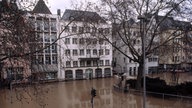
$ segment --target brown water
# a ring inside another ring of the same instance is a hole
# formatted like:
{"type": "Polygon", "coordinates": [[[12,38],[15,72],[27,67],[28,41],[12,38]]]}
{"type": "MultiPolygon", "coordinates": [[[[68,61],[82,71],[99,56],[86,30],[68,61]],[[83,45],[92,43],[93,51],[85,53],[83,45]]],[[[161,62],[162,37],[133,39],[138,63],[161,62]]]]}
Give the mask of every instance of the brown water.
{"type": "MultiPolygon", "coordinates": [[[[94,108],[142,108],[142,96],[138,94],[138,95],[131,93],[129,93],[125,94],[120,92],[114,91],[112,87],[113,85],[113,78],[108,78],[104,79],[84,80],[76,81],[62,82],[56,83],[52,83],[44,85],[32,87],[20,88],[15,89],[11,93],[10,90],[1,90],[0,93],[0,108],[91,108],[91,97],[90,92],[92,87],[96,89],[97,95],[94,99],[94,108]]],[[[151,97],[147,96],[147,108],[192,108],[192,101],[184,101],[181,99],[164,99],[151,97]]]]}

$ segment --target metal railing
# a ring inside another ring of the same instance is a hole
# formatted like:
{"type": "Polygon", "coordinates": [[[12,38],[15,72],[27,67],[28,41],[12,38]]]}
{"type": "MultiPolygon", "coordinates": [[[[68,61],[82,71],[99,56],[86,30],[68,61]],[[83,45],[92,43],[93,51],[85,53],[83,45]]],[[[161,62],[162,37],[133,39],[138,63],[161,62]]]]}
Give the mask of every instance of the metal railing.
{"type": "MultiPolygon", "coordinates": [[[[182,100],[192,101],[192,96],[188,96],[173,94],[162,93],[156,92],[146,91],[146,95],[150,97],[156,97],[164,100],[165,99],[174,99],[179,100],[177,99],[182,100]]],[[[128,92],[130,93],[137,94],[141,94],[142,96],[143,92],[144,91],[130,89],[128,92]]]]}

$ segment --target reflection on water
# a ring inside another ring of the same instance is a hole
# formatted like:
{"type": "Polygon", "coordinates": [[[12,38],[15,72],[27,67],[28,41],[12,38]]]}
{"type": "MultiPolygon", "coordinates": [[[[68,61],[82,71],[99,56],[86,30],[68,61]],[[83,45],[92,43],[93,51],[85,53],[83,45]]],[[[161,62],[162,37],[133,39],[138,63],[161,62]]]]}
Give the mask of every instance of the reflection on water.
{"type": "MultiPolygon", "coordinates": [[[[114,91],[112,87],[113,83],[113,78],[109,78],[105,79],[84,80],[76,81],[65,82],[46,84],[46,85],[34,87],[30,87],[23,89],[19,88],[15,90],[17,91],[11,93],[9,90],[1,90],[0,93],[0,104],[1,108],[56,108],[91,108],[91,89],[92,87],[96,89],[97,95],[94,99],[94,108],[142,108],[142,97],[138,94],[127,93],[127,94],[122,93],[114,91]],[[13,102],[11,105],[11,101],[13,102]]],[[[191,101],[182,101],[181,99],[175,100],[163,100],[159,98],[149,97],[148,95],[147,100],[147,108],[192,108],[192,104],[191,101]]]]}

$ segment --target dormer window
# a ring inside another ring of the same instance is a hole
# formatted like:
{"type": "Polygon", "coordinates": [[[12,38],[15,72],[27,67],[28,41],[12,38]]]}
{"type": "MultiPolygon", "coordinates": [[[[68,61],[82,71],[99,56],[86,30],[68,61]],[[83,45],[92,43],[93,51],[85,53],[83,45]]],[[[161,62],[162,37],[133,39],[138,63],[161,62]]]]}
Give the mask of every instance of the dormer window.
{"type": "Polygon", "coordinates": [[[69,26],[65,26],[65,28],[64,28],[66,32],[69,32],[69,26]]]}
{"type": "Polygon", "coordinates": [[[79,27],[79,33],[83,33],[84,31],[84,27],[79,27]]]}
{"type": "Polygon", "coordinates": [[[77,31],[77,27],[75,26],[72,27],[72,32],[76,33],[77,31]]]}

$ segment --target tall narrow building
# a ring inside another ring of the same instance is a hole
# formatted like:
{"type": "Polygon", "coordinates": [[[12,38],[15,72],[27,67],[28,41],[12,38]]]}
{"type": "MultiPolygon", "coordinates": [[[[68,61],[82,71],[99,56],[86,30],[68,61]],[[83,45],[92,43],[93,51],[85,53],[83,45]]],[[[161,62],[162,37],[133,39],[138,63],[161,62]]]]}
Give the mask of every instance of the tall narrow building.
{"type": "Polygon", "coordinates": [[[53,80],[57,79],[58,65],[58,59],[57,40],[59,32],[58,25],[59,18],[58,15],[54,14],[52,14],[47,6],[43,0],[39,0],[33,10],[28,16],[34,25],[33,25],[35,28],[36,36],[40,38],[39,46],[36,46],[38,50],[40,49],[40,51],[36,52],[33,57],[32,70],[32,75],[35,80],[53,80]],[[40,47],[39,49],[38,48],[38,47],[40,47]]]}

